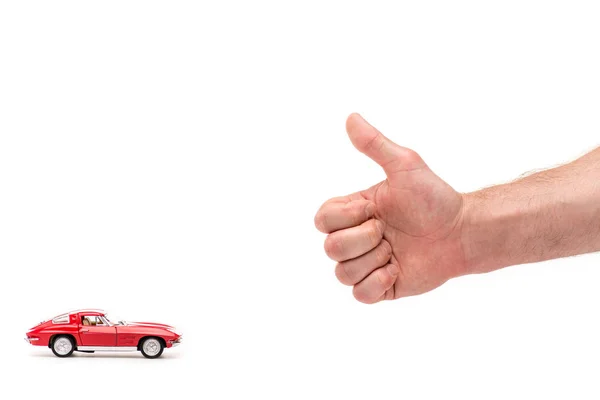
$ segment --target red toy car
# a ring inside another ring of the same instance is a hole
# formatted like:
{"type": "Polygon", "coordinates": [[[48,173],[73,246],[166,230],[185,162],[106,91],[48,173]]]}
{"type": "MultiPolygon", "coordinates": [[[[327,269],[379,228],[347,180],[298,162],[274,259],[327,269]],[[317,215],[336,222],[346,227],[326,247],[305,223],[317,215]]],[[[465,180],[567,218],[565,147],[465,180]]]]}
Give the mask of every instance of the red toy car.
{"type": "Polygon", "coordinates": [[[150,323],[138,323],[121,321],[117,322],[110,321],[102,310],[92,309],[85,309],[62,314],[48,321],[42,322],[28,331],[25,340],[34,345],[50,347],[57,357],[68,357],[75,351],[91,353],[95,351],[141,351],[146,358],[158,358],[165,348],[170,348],[179,345],[182,337],[169,325],[150,323]]]}

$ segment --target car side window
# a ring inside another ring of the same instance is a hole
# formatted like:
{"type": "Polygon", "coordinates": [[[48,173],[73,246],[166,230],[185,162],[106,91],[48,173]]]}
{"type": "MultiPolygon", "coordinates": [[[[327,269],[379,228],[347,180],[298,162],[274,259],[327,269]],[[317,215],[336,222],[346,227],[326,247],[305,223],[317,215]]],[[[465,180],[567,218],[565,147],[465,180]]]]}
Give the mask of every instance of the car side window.
{"type": "Polygon", "coordinates": [[[82,317],[82,325],[87,326],[105,326],[105,325],[101,318],[97,316],[86,316],[82,317]]]}
{"type": "Polygon", "coordinates": [[[52,321],[53,324],[65,324],[69,322],[69,316],[68,314],[64,314],[54,318],[52,321]]]}

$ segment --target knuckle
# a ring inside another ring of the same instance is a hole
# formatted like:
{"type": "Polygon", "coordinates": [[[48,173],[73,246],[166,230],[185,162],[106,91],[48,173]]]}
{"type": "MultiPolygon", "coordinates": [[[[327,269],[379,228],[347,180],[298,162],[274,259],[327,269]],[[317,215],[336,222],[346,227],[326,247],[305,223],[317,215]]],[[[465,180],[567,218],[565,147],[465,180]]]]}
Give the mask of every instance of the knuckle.
{"type": "Polygon", "coordinates": [[[359,202],[351,202],[345,205],[339,210],[344,219],[348,221],[353,226],[358,226],[362,223],[366,221],[365,215],[366,213],[364,205],[359,202]]]}
{"type": "Polygon", "coordinates": [[[373,133],[370,137],[365,138],[362,144],[362,150],[367,151],[373,148],[377,147],[381,147],[382,139],[381,133],[379,132],[375,132],[377,133],[373,133]]]}
{"type": "Polygon", "coordinates": [[[411,166],[414,165],[418,165],[422,163],[423,163],[423,161],[419,154],[415,151],[411,149],[405,149],[405,151],[403,155],[404,162],[411,166]]]}

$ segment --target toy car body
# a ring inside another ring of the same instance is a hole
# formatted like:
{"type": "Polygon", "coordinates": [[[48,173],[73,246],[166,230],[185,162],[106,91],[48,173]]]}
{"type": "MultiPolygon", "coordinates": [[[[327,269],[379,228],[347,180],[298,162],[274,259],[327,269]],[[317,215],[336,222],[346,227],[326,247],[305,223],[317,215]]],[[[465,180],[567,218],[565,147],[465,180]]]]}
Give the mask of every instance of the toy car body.
{"type": "Polygon", "coordinates": [[[141,351],[146,358],[158,358],[165,348],[175,347],[181,343],[181,336],[171,326],[162,324],[140,322],[113,322],[108,319],[104,311],[96,309],[85,309],[62,314],[39,324],[29,330],[26,334],[25,340],[33,345],[42,346],[48,346],[57,357],[68,357],[75,351],[87,352],[92,353],[96,351],[141,351]]]}

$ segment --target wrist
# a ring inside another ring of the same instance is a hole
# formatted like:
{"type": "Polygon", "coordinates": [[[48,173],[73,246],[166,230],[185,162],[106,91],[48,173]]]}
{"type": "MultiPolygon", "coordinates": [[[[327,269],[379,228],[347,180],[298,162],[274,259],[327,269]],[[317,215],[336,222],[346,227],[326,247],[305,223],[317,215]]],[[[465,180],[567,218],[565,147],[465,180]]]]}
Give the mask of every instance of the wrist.
{"type": "Polygon", "coordinates": [[[478,272],[486,262],[485,257],[485,252],[482,248],[480,241],[476,235],[480,234],[482,224],[487,222],[483,221],[482,212],[485,208],[485,199],[477,192],[463,193],[463,220],[461,234],[461,240],[464,257],[464,264],[465,274],[472,274],[478,272]]]}
{"type": "Polygon", "coordinates": [[[523,249],[527,246],[523,245],[529,235],[528,231],[535,229],[536,210],[535,201],[529,199],[522,201],[519,197],[515,198],[507,195],[510,190],[509,185],[501,185],[462,195],[464,199],[464,217],[461,238],[465,262],[465,274],[489,272],[506,266],[518,264],[523,262],[523,249]]]}

